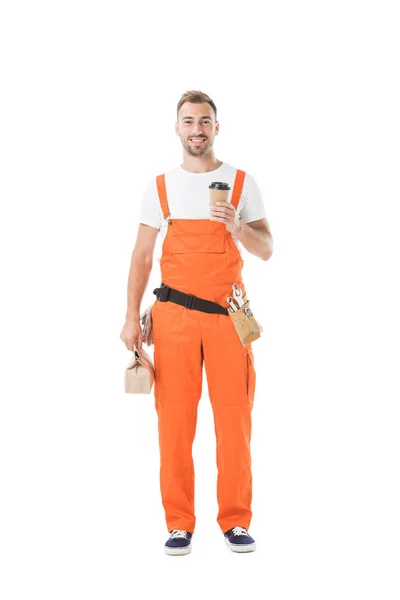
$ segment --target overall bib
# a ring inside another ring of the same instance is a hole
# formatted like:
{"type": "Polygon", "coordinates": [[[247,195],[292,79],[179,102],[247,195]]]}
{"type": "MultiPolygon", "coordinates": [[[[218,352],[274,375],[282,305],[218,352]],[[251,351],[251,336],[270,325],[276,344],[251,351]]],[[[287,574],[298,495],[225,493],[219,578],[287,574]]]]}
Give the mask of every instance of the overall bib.
{"type": "MultiPolygon", "coordinates": [[[[250,442],[251,438],[251,413],[253,406],[256,378],[252,346],[243,347],[228,315],[204,313],[174,303],[155,300],[152,310],[154,347],[155,385],[155,407],[157,411],[160,455],[160,488],[168,531],[179,528],[193,533],[195,527],[194,492],[194,468],[192,456],[192,447],[195,435],[198,403],[202,392],[202,375],[204,362],[210,399],[213,411],[216,440],[218,523],[223,532],[235,526],[249,527],[251,519],[252,483],[250,442]]],[[[162,282],[175,289],[227,306],[226,298],[232,294],[232,283],[237,283],[244,294],[246,290],[242,281],[243,258],[225,224],[207,219],[179,219],[169,218],[167,234],[163,243],[160,263],[162,282]]],[[[155,178],[164,219],[170,216],[164,174],[155,178]]],[[[237,208],[242,189],[245,173],[237,170],[231,198],[232,205],[237,208]]]]}

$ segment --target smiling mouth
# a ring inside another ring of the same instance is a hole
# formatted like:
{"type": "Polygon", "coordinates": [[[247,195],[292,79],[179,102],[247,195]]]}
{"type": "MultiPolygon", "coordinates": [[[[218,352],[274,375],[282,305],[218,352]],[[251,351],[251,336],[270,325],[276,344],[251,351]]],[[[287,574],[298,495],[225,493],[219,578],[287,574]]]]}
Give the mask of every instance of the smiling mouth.
{"type": "Polygon", "coordinates": [[[194,142],[192,143],[198,144],[203,143],[205,140],[205,138],[189,138],[189,141],[194,142]]]}

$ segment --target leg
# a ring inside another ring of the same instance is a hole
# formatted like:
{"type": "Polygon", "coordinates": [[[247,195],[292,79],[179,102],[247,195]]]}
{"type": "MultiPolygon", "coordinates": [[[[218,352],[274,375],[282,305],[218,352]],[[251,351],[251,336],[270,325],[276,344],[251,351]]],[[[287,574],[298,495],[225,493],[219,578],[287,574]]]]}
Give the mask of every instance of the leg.
{"type": "Polygon", "coordinates": [[[207,326],[203,326],[203,338],[204,358],[210,398],[213,410],[217,448],[217,464],[218,470],[217,493],[219,508],[217,520],[223,532],[233,527],[240,526],[249,528],[252,515],[251,507],[252,495],[251,452],[250,446],[251,436],[251,413],[253,406],[255,387],[255,373],[252,346],[242,347],[229,317],[221,315],[208,315],[207,326]]]}
{"type": "Polygon", "coordinates": [[[168,531],[175,529],[183,529],[193,533],[195,526],[194,495],[194,469],[192,455],[192,447],[195,435],[198,403],[201,396],[202,380],[202,355],[199,329],[192,315],[188,316],[184,307],[168,302],[155,302],[152,312],[153,317],[155,380],[155,405],[158,415],[158,421],[160,456],[160,488],[168,531]]]}

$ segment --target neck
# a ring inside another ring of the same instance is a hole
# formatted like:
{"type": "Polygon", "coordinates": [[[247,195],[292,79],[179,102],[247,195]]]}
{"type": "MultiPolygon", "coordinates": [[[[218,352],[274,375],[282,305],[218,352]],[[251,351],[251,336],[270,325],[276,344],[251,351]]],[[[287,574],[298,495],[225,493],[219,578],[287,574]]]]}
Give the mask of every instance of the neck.
{"type": "Polygon", "coordinates": [[[185,170],[195,173],[204,173],[212,171],[216,169],[222,165],[223,161],[217,160],[213,152],[206,156],[201,156],[197,157],[189,155],[186,151],[185,153],[184,151],[183,162],[180,166],[185,170]]]}

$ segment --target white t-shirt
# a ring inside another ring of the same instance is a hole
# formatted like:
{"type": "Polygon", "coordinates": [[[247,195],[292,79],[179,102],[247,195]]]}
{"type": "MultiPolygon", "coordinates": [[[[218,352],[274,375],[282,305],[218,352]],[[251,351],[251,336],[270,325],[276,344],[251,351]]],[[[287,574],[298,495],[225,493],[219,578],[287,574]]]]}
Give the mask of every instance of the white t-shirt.
{"type": "MultiPolygon", "coordinates": [[[[161,234],[161,246],[168,228],[168,218],[175,219],[206,219],[210,217],[209,196],[209,185],[214,181],[222,181],[230,184],[232,191],[237,169],[224,161],[221,166],[212,171],[204,173],[195,173],[187,171],[180,166],[165,172],[165,180],[170,216],[164,220],[161,209],[155,177],[149,180],[142,196],[139,219],[140,223],[159,229],[161,234]]],[[[254,178],[246,172],[241,195],[238,205],[237,212],[242,222],[247,223],[266,217],[262,196],[259,188],[254,178]]],[[[241,253],[241,245],[235,236],[232,237],[241,253]]],[[[157,256],[158,261],[162,256],[157,256]]]]}

